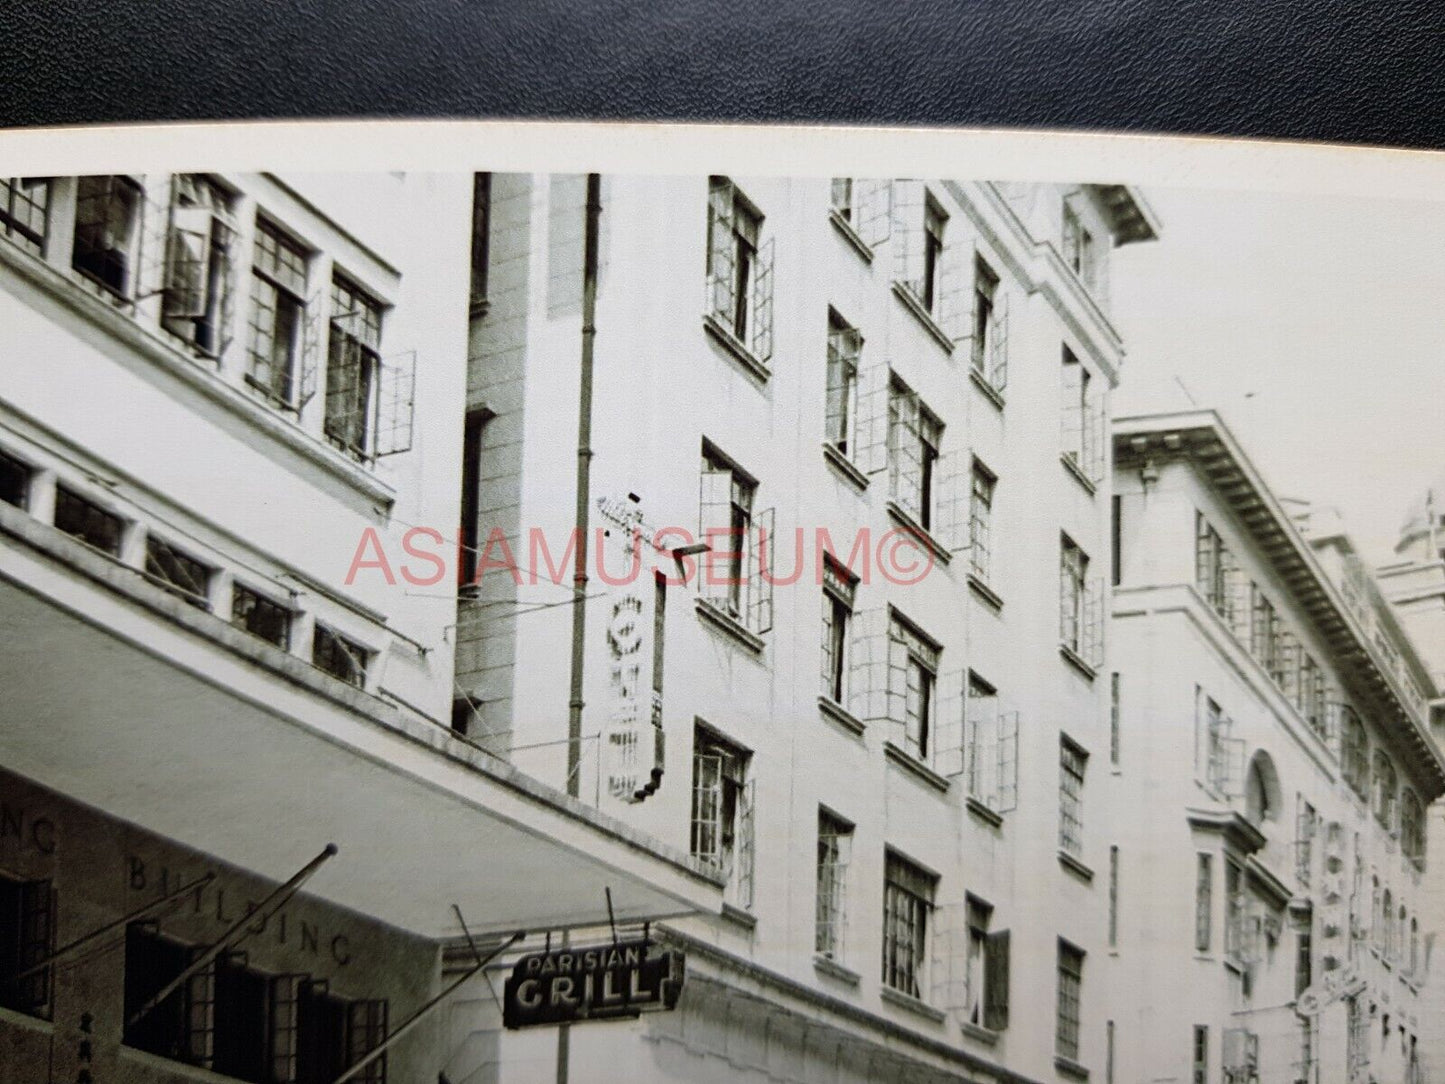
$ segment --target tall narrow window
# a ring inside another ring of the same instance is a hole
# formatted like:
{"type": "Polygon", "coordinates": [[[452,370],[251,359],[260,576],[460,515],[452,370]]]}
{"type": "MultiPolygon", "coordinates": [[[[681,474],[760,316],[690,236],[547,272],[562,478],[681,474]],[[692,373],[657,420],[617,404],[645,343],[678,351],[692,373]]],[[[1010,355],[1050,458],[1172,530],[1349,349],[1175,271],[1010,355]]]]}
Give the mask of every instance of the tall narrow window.
{"type": "Polygon", "coordinates": [[[1109,900],[1108,923],[1108,944],[1111,949],[1117,947],[1118,939],[1120,858],[1118,845],[1111,845],[1109,859],[1109,900]]]}
{"type": "Polygon", "coordinates": [[[1213,870],[1212,855],[1201,853],[1196,856],[1195,914],[1195,951],[1205,953],[1210,950],[1212,938],[1213,890],[1213,870]]]}
{"type": "Polygon", "coordinates": [[[1191,1084],[1210,1084],[1209,1073],[1209,1028],[1204,1025],[1195,1025],[1193,1029],[1192,1052],[1191,1063],[1192,1067],[1191,1084]]]}
{"type": "Polygon", "coordinates": [[[461,518],[459,538],[459,586],[471,589],[475,584],[480,544],[480,515],[482,452],[485,426],[491,414],[482,408],[467,411],[464,427],[461,491],[461,518]]]}
{"type": "Polygon", "coordinates": [[[1387,753],[1382,749],[1377,749],[1374,754],[1372,786],[1374,793],[1374,814],[1380,825],[1388,831],[1394,831],[1398,787],[1395,769],[1387,753]]]}
{"type": "Polygon", "coordinates": [[[380,303],[348,280],[337,275],[332,284],[330,331],[326,380],[326,406],[324,430],[330,442],[356,459],[368,458],[373,449],[377,386],[379,374],[382,307],[380,303]]]}
{"type": "Polygon", "coordinates": [[[26,464],[0,450],[0,501],[22,509],[27,507],[31,474],[31,468],[26,464]]]}
{"type": "Polygon", "coordinates": [[[691,819],[691,854],[724,873],[728,880],[728,897],[740,906],[752,906],[753,866],[753,828],[752,787],[748,775],[750,753],[699,726],[694,737],[692,814],[691,819]]]}
{"type": "Polygon", "coordinates": [[[300,410],[313,390],[315,361],[308,339],[307,271],[309,257],[305,248],[265,219],[257,219],[251,289],[248,383],[280,408],[300,410]]]}
{"type": "Polygon", "coordinates": [[[77,197],[72,267],[117,295],[128,300],[134,295],[143,199],[140,186],[128,176],[87,176],[77,180],[77,197]]]}
{"type": "Polygon", "coordinates": [[[470,296],[472,305],[476,306],[487,301],[490,250],[491,200],[492,174],[488,173],[478,173],[474,175],[472,210],[470,277],[470,296]]]}
{"type": "Polygon", "coordinates": [[[214,357],[223,353],[231,338],[235,302],[236,228],[231,216],[231,195],[209,178],[201,175],[184,174],[175,176],[168,240],[167,262],[162,305],[162,323],[168,331],[192,345],[200,353],[214,357]]]}
{"type": "Polygon", "coordinates": [[[1402,852],[1418,866],[1422,866],[1425,854],[1425,839],[1423,810],[1419,799],[1413,789],[1407,786],[1402,788],[1400,802],[1400,836],[1402,852]]]}
{"type": "Polygon", "coordinates": [[[1196,512],[1196,551],[1195,564],[1196,586],[1207,603],[1222,616],[1226,614],[1229,604],[1227,574],[1229,564],[1227,552],[1220,534],[1201,512],[1196,512]]]}
{"type": "Polygon", "coordinates": [[[1084,225],[1078,213],[1072,205],[1066,201],[1062,212],[1062,236],[1064,260],[1086,287],[1094,286],[1095,250],[1093,235],[1084,225]]]}
{"type": "Polygon", "coordinates": [[[1115,1084],[1115,1024],[1114,1020],[1107,1020],[1106,1025],[1105,1078],[1105,1084],[1115,1084]]]}
{"type": "Polygon", "coordinates": [[[49,880],[16,881],[0,876],[0,1007],[31,1016],[46,1017],[50,1015],[53,969],[48,966],[19,978],[13,978],[18,972],[27,971],[49,957],[56,948],[56,894],[49,880]]]}
{"type": "Polygon", "coordinates": [[[1060,744],[1059,831],[1059,847],[1065,853],[1077,858],[1083,854],[1083,837],[1082,802],[1087,753],[1065,736],[1061,736],[1060,744]]]}
{"type": "Polygon", "coordinates": [[[771,246],[761,244],[763,216],[726,177],[710,178],[707,248],[708,317],[760,361],[767,361],[771,353],[771,246]]]}
{"type": "Polygon", "coordinates": [[[44,255],[48,226],[48,211],[50,199],[50,183],[48,178],[0,177],[0,235],[9,238],[36,256],[44,255]]]}
{"type": "Polygon", "coordinates": [[[847,685],[849,632],[853,611],[857,579],[826,554],[823,569],[822,618],[822,695],[840,705],[847,704],[848,689],[847,685]]]}
{"type": "Polygon", "coordinates": [[[322,671],[359,688],[364,687],[370,652],[361,644],[326,627],[318,622],[314,627],[313,640],[313,664],[322,671]]]}
{"type": "Polygon", "coordinates": [[[931,196],[926,196],[924,205],[923,278],[919,299],[930,313],[937,313],[941,294],[940,283],[944,242],[944,235],[947,216],[931,196]]]}
{"type": "Polygon", "coordinates": [[[826,415],[826,440],[839,452],[848,457],[857,456],[853,436],[857,426],[858,375],[863,339],[861,333],[849,324],[835,311],[830,308],[827,362],[826,415]]]}
{"type": "Polygon", "coordinates": [[[1058,943],[1057,972],[1056,1053],[1071,1061],[1078,1061],[1080,1051],[1079,1042],[1081,1016],[1082,976],[1085,953],[1077,947],[1061,939],[1058,943]]]}
{"type": "Polygon", "coordinates": [[[736,619],[748,623],[747,588],[755,572],[749,559],[753,534],[754,506],[757,483],[709,444],[704,444],[702,452],[702,479],[701,536],[713,549],[704,559],[702,587],[706,597],[736,619]]]}
{"type": "Polygon", "coordinates": [[[1308,989],[1312,982],[1312,938],[1311,931],[1307,928],[1297,932],[1295,971],[1295,993],[1296,997],[1308,989]]]}
{"type": "Polygon", "coordinates": [[[1225,858],[1225,897],[1224,953],[1232,960],[1240,961],[1244,954],[1244,926],[1245,916],[1242,866],[1232,858],[1225,858]]]}
{"type": "Polygon", "coordinates": [[[824,810],[819,810],[816,885],[815,951],[818,955],[842,962],[846,935],[847,874],[853,839],[853,825],[824,810]]]}
{"type": "Polygon", "coordinates": [[[1121,713],[1120,684],[1121,676],[1119,672],[1111,672],[1110,677],[1110,756],[1111,766],[1118,768],[1121,761],[1121,713]]]}
{"type": "Polygon", "coordinates": [[[1314,840],[1318,831],[1319,818],[1314,806],[1299,795],[1297,799],[1297,808],[1295,850],[1296,879],[1303,885],[1307,886],[1311,883],[1314,855],[1314,840]]]}
{"type": "Polygon", "coordinates": [[[1062,535],[1060,547],[1060,641],[1061,645],[1091,666],[1098,661],[1098,640],[1097,599],[1088,577],[1090,558],[1068,535],[1062,535]]]}
{"type": "Polygon", "coordinates": [[[994,349],[994,317],[999,284],[999,277],[982,258],[977,258],[974,267],[974,292],[972,316],[973,320],[971,354],[971,363],[974,369],[987,379],[993,369],[991,355],[994,349]]]}
{"type": "Polygon", "coordinates": [[[1062,347],[1061,379],[1062,383],[1061,422],[1062,426],[1062,456],[1092,485],[1101,481],[1103,464],[1102,399],[1096,394],[1093,376],[1068,347],[1062,347]]]}
{"type": "Polygon", "coordinates": [[[107,554],[119,557],[124,522],[120,517],[64,486],[58,486],[56,492],[53,525],[59,530],[107,554]]]}
{"type": "Polygon", "coordinates": [[[933,528],[936,470],[944,425],[902,381],[895,377],[890,385],[888,450],[890,497],[925,530],[933,528]]]}
{"type": "Polygon", "coordinates": [[[937,881],[936,877],[889,850],[885,862],[884,912],[882,980],[887,987],[918,999],[923,998],[929,942],[929,928],[937,881]]]}
{"type": "Polygon", "coordinates": [[[969,1023],[999,1032],[1008,1027],[1009,1011],[1010,934],[1008,930],[991,931],[993,908],[985,902],[970,895],[967,899],[966,1016],[969,1023]]]}
{"type": "Polygon", "coordinates": [[[1369,762],[1369,744],[1365,727],[1358,714],[1349,705],[1341,705],[1341,775],[1357,796],[1364,800],[1369,794],[1368,766],[1369,762]]]}
{"type": "Polygon", "coordinates": [[[973,462],[970,507],[969,552],[971,572],[987,585],[991,570],[991,536],[992,514],[997,477],[976,458],[973,462]]]}
{"type": "Polygon", "coordinates": [[[1119,586],[1121,582],[1122,564],[1122,497],[1118,494],[1114,494],[1111,499],[1110,531],[1111,535],[1111,586],[1119,586]]]}
{"type": "Polygon", "coordinates": [[[890,642],[901,646],[903,653],[901,664],[904,668],[902,737],[905,750],[917,759],[926,761],[930,755],[935,707],[935,694],[940,648],[897,614],[892,614],[889,634],[890,642]]]}

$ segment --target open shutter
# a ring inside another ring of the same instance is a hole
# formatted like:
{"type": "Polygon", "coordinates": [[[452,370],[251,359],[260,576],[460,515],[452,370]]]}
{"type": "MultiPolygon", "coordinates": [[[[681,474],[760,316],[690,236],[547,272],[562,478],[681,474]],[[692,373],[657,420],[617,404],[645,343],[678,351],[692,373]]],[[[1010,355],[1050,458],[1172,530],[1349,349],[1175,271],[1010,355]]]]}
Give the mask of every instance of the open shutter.
{"type": "Polygon", "coordinates": [[[1017,807],[1018,795],[1018,765],[1019,711],[1005,711],[998,713],[997,726],[998,731],[997,748],[997,804],[994,808],[996,812],[1003,813],[1012,811],[1017,807]]]}
{"type": "Polygon", "coordinates": [[[295,378],[296,394],[295,405],[298,412],[316,395],[323,323],[321,296],[318,291],[306,302],[304,311],[301,315],[302,327],[299,360],[299,371],[295,378]]]}
{"type": "MultiPolygon", "coordinates": [[[[169,238],[171,218],[171,177],[164,175],[150,177],[142,190],[142,199],[137,212],[140,216],[135,262],[129,282],[131,298],[141,300],[164,292],[168,284],[167,266],[169,261],[169,238]]],[[[112,184],[122,183],[113,178],[112,184]]]]}
{"type": "Polygon", "coordinates": [[[879,474],[887,468],[890,433],[890,400],[891,396],[889,368],[875,349],[859,369],[858,380],[856,436],[856,452],[852,457],[856,465],[867,475],[879,474]]]}
{"type": "Polygon", "coordinates": [[[997,735],[997,697],[993,695],[981,695],[975,692],[968,699],[968,755],[966,769],[966,790],[968,795],[989,808],[993,808],[996,760],[995,740],[997,735]]]}
{"type": "Polygon", "coordinates": [[[1000,285],[995,294],[990,320],[987,366],[987,379],[995,391],[1003,392],[1007,386],[1008,370],[1009,292],[1000,285]]]}
{"type": "Polygon", "coordinates": [[[1002,930],[987,934],[985,952],[985,989],[984,1026],[990,1030],[999,1031],[1007,1029],[1009,1021],[1010,952],[1010,930],[1002,930]]]}
{"type": "Polygon", "coordinates": [[[1286,630],[1280,633],[1278,653],[1278,671],[1280,689],[1286,698],[1298,709],[1301,705],[1301,687],[1299,677],[1299,665],[1300,643],[1292,632],[1286,630]]]}
{"type": "Polygon", "coordinates": [[[213,216],[209,208],[193,206],[174,206],[170,212],[169,250],[166,263],[162,315],[170,319],[192,319],[205,316],[208,303],[207,292],[212,234],[213,216]]]}
{"type": "Polygon", "coordinates": [[[959,452],[950,452],[940,456],[934,465],[934,516],[932,522],[932,532],[949,552],[956,553],[968,548],[971,483],[971,457],[959,452]]]}
{"type": "MultiPolygon", "coordinates": [[[[17,970],[24,970],[51,956],[55,950],[57,919],[57,894],[50,880],[38,880],[22,884],[20,891],[19,935],[17,970]]],[[[47,967],[20,981],[16,993],[20,1001],[30,1012],[42,1013],[50,1004],[53,967],[47,967]]]]}
{"type": "Polygon", "coordinates": [[[887,711],[885,717],[887,724],[886,735],[899,749],[907,749],[907,686],[909,655],[907,644],[890,629],[887,641],[887,711]]]}
{"type": "Polygon", "coordinates": [[[872,248],[887,241],[892,233],[893,199],[893,186],[890,180],[860,179],[854,181],[853,187],[856,231],[861,239],[872,248]]]}
{"type": "Polygon", "coordinates": [[[850,679],[848,683],[849,709],[859,720],[869,721],[886,719],[888,710],[888,659],[889,653],[888,612],[885,606],[857,613],[852,622],[852,637],[849,645],[850,679]]]}
{"type": "Polygon", "coordinates": [[[750,310],[752,323],[750,349],[758,360],[766,363],[772,357],[774,337],[774,261],[775,245],[773,237],[768,237],[758,248],[754,270],[750,310]]]}
{"type": "Polygon", "coordinates": [[[778,575],[775,563],[775,510],[770,508],[754,516],[749,532],[749,545],[750,553],[745,572],[748,581],[749,601],[748,628],[760,636],[772,630],[774,615],[774,581],[778,575]]]}
{"type": "Polygon", "coordinates": [[[890,393],[889,412],[889,496],[916,521],[923,522],[921,503],[923,470],[920,430],[920,402],[912,392],[900,393],[890,393]]]}
{"type": "Polygon", "coordinates": [[[413,445],[416,351],[409,351],[379,362],[375,450],[375,456],[381,457],[410,451],[413,445]]]}
{"type": "Polygon", "coordinates": [[[1084,649],[1080,652],[1091,667],[1097,669],[1102,666],[1104,657],[1104,635],[1105,627],[1103,609],[1106,603],[1107,595],[1102,578],[1095,578],[1086,582],[1083,609],[1084,628],[1081,640],[1084,649]]]}
{"type": "Polygon", "coordinates": [[[706,312],[729,330],[733,330],[733,317],[736,310],[734,294],[736,277],[735,258],[736,234],[733,220],[734,188],[730,181],[715,178],[709,191],[708,224],[708,243],[706,312]]]}
{"type": "Polygon", "coordinates": [[[269,983],[269,1040],[271,1081],[275,1084],[296,1084],[299,1052],[299,1010],[302,986],[309,976],[301,974],[286,974],[274,977],[269,983]]]}
{"type": "Polygon", "coordinates": [[[1086,477],[1097,486],[1104,479],[1108,445],[1108,430],[1105,392],[1097,388],[1101,381],[1096,379],[1092,384],[1096,389],[1086,403],[1087,425],[1086,438],[1088,450],[1085,467],[1086,477]]]}
{"type": "Polygon", "coordinates": [[[1083,471],[1084,467],[1083,461],[1085,420],[1082,397],[1083,366],[1074,362],[1067,362],[1061,366],[1061,391],[1062,399],[1061,422],[1061,451],[1083,471]]]}
{"type": "Polygon", "coordinates": [[[217,216],[213,220],[213,245],[218,248],[222,255],[217,286],[221,293],[216,310],[215,351],[218,356],[224,354],[234,339],[236,331],[236,299],[238,288],[239,245],[236,230],[217,216]]]}
{"type": "Polygon", "coordinates": [[[731,575],[729,562],[718,559],[717,552],[729,552],[745,544],[747,540],[731,537],[731,501],[733,478],[731,471],[713,469],[705,463],[700,478],[700,492],[698,541],[712,545],[714,552],[702,555],[702,567],[698,579],[700,594],[711,602],[726,608],[730,595],[730,586],[727,582],[731,575]]]}
{"type": "Polygon", "coordinates": [[[963,774],[965,763],[965,725],[967,675],[963,670],[947,672],[939,677],[939,702],[936,717],[936,731],[933,754],[934,770],[942,775],[951,777],[963,774]]]}
{"type": "Polygon", "coordinates": [[[939,273],[941,279],[937,309],[939,325],[954,345],[967,340],[971,334],[969,297],[974,293],[971,273],[974,256],[973,244],[957,240],[944,245],[939,273]]]}
{"type": "Polygon", "coordinates": [[[893,225],[896,255],[895,278],[904,285],[917,297],[922,297],[925,260],[924,228],[925,224],[924,205],[925,198],[923,182],[916,180],[900,180],[895,183],[893,225]]]}
{"type": "Polygon", "coordinates": [[[734,883],[738,906],[750,909],[754,902],[755,845],[756,838],[755,817],[755,780],[747,780],[738,787],[737,801],[736,850],[734,876],[734,883]]]}
{"type": "Polygon", "coordinates": [[[715,867],[721,867],[721,792],[724,764],[721,755],[707,753],[693,753],[693,787],[690,850],[693,856],[715,867]]]}
{"type": "Polygon", "coordinates": [[[1227,798],[1238,798],[1243,794],[1245,765],[1244,767],[1245,744],[1244,740],[1227,736],[1232,730],[1232,719],[1221,726],[1221,730],[1224,735],[1220,740],[1223,760],[1223,775],[1220,787],[1227,798]]]}
{"type": "Polygon", "coordinates": [[[930,987],[930,1004],[942,1011],[964,1013],[967,1008],[967,954],[968,932],[966,923],[967,905],[962,902],[936,906],[930,914],[931,936],[929,969],[930,987]]]}
{"type": "MultiPolygon", "coordinates": [[[[347,1007],[347,1066],[353,1065],[381,1044],[386,1038],[388,1027],[388,1001],[379,999],[353,1001],[347,1007]]],[[[371,1062],[360,1072],[350,1079],[357,1084],[385,1084],[387,1055],[383,1053],[371,1062]]]]}
{"type": "MultiPolygon", "coordinates": [[[[185,987],[186,1048],[188,1059],[207,1068],[211,1067],[214,1055],[215,1001],[215,974],[216,964],[214,960],[186,980],[185,987]]],[[[194,955],[198,956],[205,950],[196,948],[194,955]]]]}

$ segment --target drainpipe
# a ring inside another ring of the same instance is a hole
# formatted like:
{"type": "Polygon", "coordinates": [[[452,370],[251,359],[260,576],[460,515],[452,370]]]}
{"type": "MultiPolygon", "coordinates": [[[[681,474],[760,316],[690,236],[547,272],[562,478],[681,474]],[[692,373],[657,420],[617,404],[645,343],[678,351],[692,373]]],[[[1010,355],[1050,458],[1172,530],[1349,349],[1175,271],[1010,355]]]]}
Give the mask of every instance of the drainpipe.
{"type": "Polygon", "coordinates": [[[598,256],[599,219],[601,211],[599,174],[592,173],[587,175],[583,268],[582,324],[574,531],[577,542],[574,561],[567,771],[567,793],[574,797],[580,796],[580,770],[581,756],[587,576],[587,537],[590,497],[591,427],[598,256]]]}

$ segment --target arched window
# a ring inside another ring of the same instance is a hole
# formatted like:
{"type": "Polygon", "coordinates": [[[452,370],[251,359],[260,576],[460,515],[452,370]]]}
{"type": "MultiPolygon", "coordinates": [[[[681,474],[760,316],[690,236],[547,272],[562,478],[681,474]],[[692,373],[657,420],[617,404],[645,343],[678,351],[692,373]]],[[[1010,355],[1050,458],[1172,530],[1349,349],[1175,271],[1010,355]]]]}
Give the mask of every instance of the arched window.
{"type": "Polygon", "coordinates": [[[1341,771],[1346,782],[1361,799],[1368,798],[1368,740],[1364,725],[1355,711],[1347,705],[1341,705],[1341,771]]]}
{"type": "Polygon", "coordinates": [[[1245,780],[1245,793],[1246,817],[1253,825],[1260,826],[1266,821],[1277,819],[1281,807],[1280,786],[1272,760],[1265,751],[1258,751],[1251,760],[1245,780]]]}
{"type": "Polygon", "coordinates": [[[1397,779],[1394,767],[1384,750],[1376,750],[1374,755],[1372,779],[1373,803],[1376,818],[1382,826],[1388,830],[1394,830],[1397,793],[1397,779]]]}
{"type": "Polygon", "coordinates": [[[1421,865],[1425,856],[1425,841],[1423,811],[1419,798],[1411,788],[1407,786],[1401,790],[1400,809],[1400,824],[1401,848],[1405,855],[1421,865]]]}

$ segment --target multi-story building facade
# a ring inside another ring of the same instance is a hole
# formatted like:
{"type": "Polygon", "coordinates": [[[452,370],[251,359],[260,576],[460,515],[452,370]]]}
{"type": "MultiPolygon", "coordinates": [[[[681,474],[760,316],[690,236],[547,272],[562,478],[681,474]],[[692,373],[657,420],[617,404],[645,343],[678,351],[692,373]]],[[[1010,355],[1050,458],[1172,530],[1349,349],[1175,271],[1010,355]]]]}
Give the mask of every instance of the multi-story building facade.
{"type": "Polygon", "coordinates": [[[661,936],[688,952],[688,982],[676,1012],[571,1030],[561,1056],[550,1034],[508,1033],[493,1056],[503,1080],[534,1079],[565,1056],[574,1079],[703,1080],[1114,1080],[1116,1023],[1105,1008],[1112,853],[1100,796],[1110,771],[1110,679],[1101,635],[1110,539],[1107,406],[1123,350],[1107,311],[1110,250],[1157,234],[1149,206],[1128,187],[753,177],[494,176],[479,178],[468,406],[455,725],[484,747],[708,863],[728,880],[720,917],[669,923],[661,936]]]}
{"type": "Polygon", "coordinates": [[[1117,1079],[1339,1083],[1420,1081],[1433,978],[1428,961],[1439,899],[1431,896],[1425,810],[1445,789],[1445,760],[1430,733],[1426,705],[1434,691],[1428,670],[1343,534],[1327,517],[1276,498],[1218,415],[1202,410],[1115,419],[1112,657],[1116,753],[1103,800],[1118,861],[1113,944],[1102,969],[1122,1029],[1117,1079]]]}
{"type": "Polygon", "coordinates": [[[513,931],[563,928],[614,913],[626,922],[720,907],[720,877],[691,857],[526,776],[451,731],[456,605],[449,578],[400,580],[377,566],[441,538],[457,520],[466,378],[470,177],[384,174],[345,177],[226,174],[0,177],[0,788],[0,1082],[221,1080],[329,1084],[351,1068],[353,1080],[432,1083],[469,1050],[466,1003],[427,1013],[442,988],[442,944],[462,938],[462,919],[485,945],[513,931]]]}

